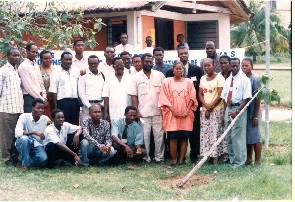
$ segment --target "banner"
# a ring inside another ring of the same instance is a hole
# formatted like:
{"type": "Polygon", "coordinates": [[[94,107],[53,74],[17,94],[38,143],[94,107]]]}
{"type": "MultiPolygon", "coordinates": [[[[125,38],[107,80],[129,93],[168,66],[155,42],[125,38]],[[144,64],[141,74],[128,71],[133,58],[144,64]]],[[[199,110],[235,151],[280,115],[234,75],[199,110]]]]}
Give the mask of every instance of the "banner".
{"type": "MultiPolygon", "coordinates": [[[[244,48],[237,48],[235,49],[217,49],[216,51],[219,56],[223,55],[227,55],[232,58],[235,57],[239,58],[241,60],[244,58],[245,50],[244,48]]],[[[189,62],[196,65],[200,66],[200,63],[203,58],[206,58],[206,51],[204,50],[189,50],[189,62]]],[[[164,54],[164,63],[170,64],[172,65],[173,64],[175,60],[179,60],[176,50],[173,50],[169,51],[165,51],[164,54]]],[[[104,51],[86,51],[83,53],[84,57],[84,58],[88,58],[91,55],[97,55],[101,62],[105,62],[104,51]]],[[[55,66],[59,66],[61,62],[60,61],[60,57],[63,51],[52,51],[53,55],[53,57],[52,61],[53,67],[55,66]]],[[[40,60],[39,55],[37,59],[36,57],[36,61],[39,65],[40,64],[40,60]]],[[[139,51],[135,54],[139,54],[143,52],[139,51]]],[[[75,53],[73,52],[72,53],[74,58],[75,53]]]]}

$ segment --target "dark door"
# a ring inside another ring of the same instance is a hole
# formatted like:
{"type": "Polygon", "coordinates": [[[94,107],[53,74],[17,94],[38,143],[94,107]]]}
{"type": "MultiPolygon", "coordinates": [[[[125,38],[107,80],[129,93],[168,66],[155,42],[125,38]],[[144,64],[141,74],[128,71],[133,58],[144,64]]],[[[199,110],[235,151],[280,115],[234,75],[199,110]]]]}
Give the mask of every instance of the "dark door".
{"type": "Polygon", "coordinates": [[[192,49],[198,50],[200,49],[204,49],[205,47],[206,41],[210,41],[209,40],[214,42],[217,49],[219,46],[218,41],[218,21],[199,21],[197,22],[187,22],[187,42],[191,50],[192,49]]]}
{"type": "Polygon", "coordinates": [[[107,31],[108,41],[108,45],[112,45],[116,43],[120,44],[120,37],[121,33],[127,33],[127,22],[126,17],[115,17],[111,18],[108,18],[107,21],[107,31]]]}
{"type": "Polygon", "coordinates": [[[160,46],[161,47],[165,50],[172,50],[174,49],[173,30],[173,21],[169,20],[156,18],[155,21],[155,28],[156,42],[156,46],[160,46]]]}

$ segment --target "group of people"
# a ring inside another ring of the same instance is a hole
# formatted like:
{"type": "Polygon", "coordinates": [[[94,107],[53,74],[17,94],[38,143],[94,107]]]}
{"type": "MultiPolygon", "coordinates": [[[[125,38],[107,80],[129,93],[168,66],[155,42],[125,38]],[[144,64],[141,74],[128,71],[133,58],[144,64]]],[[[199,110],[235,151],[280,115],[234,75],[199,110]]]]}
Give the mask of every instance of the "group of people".
{"type": "MultiPolygon", "coordinates": [[[[162,163],[166,157],[170,159],[170,165],[185,164],[188,142],[190,146],[190,161],[195,162],[202,156],[207,155],[212,146],[231,122],[236,117],[259,87],[259,79],[253,72],[253,65],[251,59],[243,58],[240,71],[240,60],[223,55],[219,57],[216,53],[214,42],[208,41],[205,48],[207,55],[203,60],[200,67],[189,63],[189,47],[183,40],[177,48],[179,60],[171,66],[164,63],[164,50],[160,47],[153,48],[152,53],[136,54],[132,57],[128,50],[127,42],[128,38],[127,34],[121,34],[121,44],[115,47],[107,46],[104,52],[105,62],[101,63],[97,55],[91,55],[87,58],[84,57],[84,41],[80,39],[74,41],[73,48],[75,53],[64,51],[61,55],[61,66],[53,68],[51,63],[52,57],[50,50],[44,50],[40,52],[41,65],[37,65],[35,61],[39,47],[31,43],[26,46],[26,57],[21,63],[21,54],[17,48],[10,48],[7,53],[7,62],[0,70],[0,121],[1,153],[7,164],[15,163],[20,159],[24,171],[31,166],[42,166],[53,167],[66,164],[86,166],[90,164],[121,163],[128,161],[140,161],[162,163]]],[[[260,103],[257,98],[250,106],[247,113],[242,114],[226,138],[210,155],[210,162],[215,164],[229,161],[234,167],[252,163],[253,149],[255,153],[255,163],[260,165],[261,149],[261,139],[259,130],[260,110],[260,103]]],[[[152,38],[148,36],[146,42],[151,46],[152,38]]]]}

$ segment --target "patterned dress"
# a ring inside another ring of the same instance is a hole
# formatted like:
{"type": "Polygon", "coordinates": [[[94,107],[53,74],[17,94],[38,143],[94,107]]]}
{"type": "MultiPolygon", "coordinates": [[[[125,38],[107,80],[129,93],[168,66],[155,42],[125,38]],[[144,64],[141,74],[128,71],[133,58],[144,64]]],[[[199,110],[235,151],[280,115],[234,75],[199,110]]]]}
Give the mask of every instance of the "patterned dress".
{"type": "MultiPolygon", "coordinates": [[[[224,111],[222,100],[210,113],[210,117],[208,118],[205,117],[205,112],[204,108],[201,109],[200,122],[201,122],[200,143],[200,152],[201,156],[206,156],[209,151],[213,145],[223,133],[222,122],[224,111]]],[[[213,80],[209,81],[205,78],[208,76],[204,75],[201,79],[200,84],[200,90],[202,90],[204,95],[204,99],[207,104],[211,103],[215,100],[218,95],[217,88],[224,86],[225,80],[221,74],[217,74],[217,75],[213,80]]],[[[213,152],[209,157],[217,157],[223,154],[227,153],[227,145],[225,141],[222,141],[213,152]]]]}

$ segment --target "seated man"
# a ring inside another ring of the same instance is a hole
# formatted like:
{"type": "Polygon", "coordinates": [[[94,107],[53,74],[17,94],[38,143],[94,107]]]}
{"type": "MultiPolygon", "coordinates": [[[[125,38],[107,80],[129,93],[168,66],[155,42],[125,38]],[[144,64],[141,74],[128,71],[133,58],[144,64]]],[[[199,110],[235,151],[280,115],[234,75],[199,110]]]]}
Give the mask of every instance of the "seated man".
{"type": "Polygon", "coordinates": [[[89,165],[89,158],[95,159],[97,164],[101,165],[106,162],[115,155],[116,151],[112,146],[112,141],[110,131],[110,126],[109,122],[101,119],[101,113],[102,113],[100,105],[94,103],[89,109],[89,113],[90,117],[82,122],[82,126],[84,138],[81,142],[80,150],[82,165],[87,166],[89,165]]]}
{"type": "Polygon", "coordinates": [[[39,98],[33,100],[32,105],[32,113],[25,113],[21,114],[17,122],[15,130],[16,143],[15,144],[16,147],[21,156],[21,164],[23,170],[27,170],[29,166],[40,166],[45,165],[47,158],[42,141],[44,138],[44,132],[46,127],[50,124],[50,120],[47,116],[43,115],[44,111],[44,101],[39,98]]]}
{"type": "Polygon", "coordinates": [[[80,163],[80,158],[77,153],[80,140],[80,137],[82,133],[82,130],[80,126],[74,125],[64,121],[65,117],[63,111],[59,109],[55,109],[52,114],[53,123],[45,129],[45,138],[44,142],[45,148],[48,158],[48,168],[52,168],[58,160],[62,159],[64,161],[60,162],[65,164],[69,163],[77,165],[81,164],[80,163]],[[72,136],[70,135],[76,133],[72,136]]]}
{"type": "Polygon", "coordinates": [[[130,159],[137,161],[143,158],[144,156],[144,149],[142,148],[144,139],[143,133],[143,129],[142,128],[135,120],[137,116],[137,111],[135,107],[131,106],[127,106],[125,110],[125,118],[121,118],[117,120],[113,120],[112,123],[112,138],[114,142],[114,146],[117,151],[118,157],[117,159],[122,162],[126,162],[126,160],[132,160],[130,159]]]}

